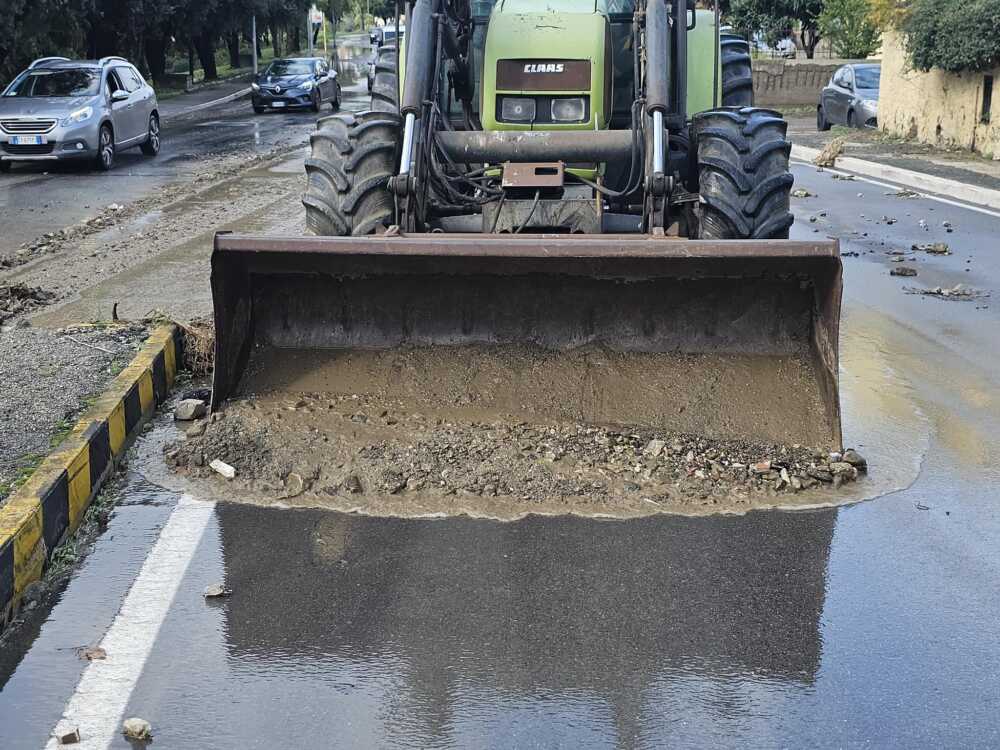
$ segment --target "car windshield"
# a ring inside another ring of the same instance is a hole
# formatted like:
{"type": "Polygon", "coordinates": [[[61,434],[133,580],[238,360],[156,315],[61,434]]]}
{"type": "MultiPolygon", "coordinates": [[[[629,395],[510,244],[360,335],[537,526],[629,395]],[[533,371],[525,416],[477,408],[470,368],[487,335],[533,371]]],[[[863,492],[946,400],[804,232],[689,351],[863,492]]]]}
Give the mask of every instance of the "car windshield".
{"type": "Polygon", "coordinates": [[[874,67],[860,67],[855,69],[855,87],[861,89],[878,89],[880,84],[880,68],[874,67]]]}
{"type": "Polygon", "coordinates": [[[288,76],[309,75],[312,71],[311,63],[306,61],[292,60],[279,60],[271,63],[265,71],[265,75],[274,76],[288,76]]]}
{"type": "Polygon", "coordinates": [[[85,69],[65,69],[63,70],[35,70],[27,72],[14,82],[4,95],[19,97],[74,97],[97,94],[100,80],[96,71],[85,69]]]}

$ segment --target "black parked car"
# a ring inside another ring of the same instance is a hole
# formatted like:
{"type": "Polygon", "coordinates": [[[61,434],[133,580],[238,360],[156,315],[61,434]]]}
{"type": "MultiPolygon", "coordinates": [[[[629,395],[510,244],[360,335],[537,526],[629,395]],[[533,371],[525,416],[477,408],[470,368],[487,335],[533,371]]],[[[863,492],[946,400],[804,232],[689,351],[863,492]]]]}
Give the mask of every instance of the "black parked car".
{"type": "Polygon", "coordinates": [[[276,59],[255,77],[251,85],[251,95],[253,108],[256,113],[261,113],[268,109],[299,108],[308,107],[317,112],[328,101],[334,110],[339,107],[341,99],[341,88],[336,71],[330,69],[329,63],[324,58],[312,57],[310,58],[276,59]]]}

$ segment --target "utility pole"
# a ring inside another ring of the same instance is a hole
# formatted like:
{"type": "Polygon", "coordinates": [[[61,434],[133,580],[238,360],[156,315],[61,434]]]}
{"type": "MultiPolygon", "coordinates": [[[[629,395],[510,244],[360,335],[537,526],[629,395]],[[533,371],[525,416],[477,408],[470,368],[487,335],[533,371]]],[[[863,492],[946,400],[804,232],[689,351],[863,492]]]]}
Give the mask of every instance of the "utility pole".
{"type": "Polygon", "coordinates": [[[313,55],[313,33],[312,10],[314,6],[311,6],[309,10],[307,10],[306,17],[306,29],[308,40],[308,53],[311,58],[313,55]]]}
{"type": "Polygon", "coordinates": [[[256,19],[255,14],[252,17],[252,50],[253,72],[255,77],[258,73],[257,38],[256,19]]]}

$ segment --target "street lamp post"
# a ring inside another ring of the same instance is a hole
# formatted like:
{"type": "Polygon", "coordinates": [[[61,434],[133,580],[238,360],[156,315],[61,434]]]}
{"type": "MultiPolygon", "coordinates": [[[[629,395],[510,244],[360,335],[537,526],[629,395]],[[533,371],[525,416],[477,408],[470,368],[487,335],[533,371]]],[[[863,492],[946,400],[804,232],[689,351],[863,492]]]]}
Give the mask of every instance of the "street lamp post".
{"type": "Polygon", "coordinates": [[[255,77],[258,73],[257,38],[256,21],[255,14],[252,17],[252,57],[253,73],[255,77]]]}

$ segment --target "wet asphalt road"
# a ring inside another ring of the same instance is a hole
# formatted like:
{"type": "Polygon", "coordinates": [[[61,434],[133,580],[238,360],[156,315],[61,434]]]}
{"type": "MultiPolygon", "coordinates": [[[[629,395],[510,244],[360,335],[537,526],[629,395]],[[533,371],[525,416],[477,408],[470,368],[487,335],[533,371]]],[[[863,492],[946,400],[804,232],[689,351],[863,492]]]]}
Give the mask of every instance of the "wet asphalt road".
{"type": "MultiPolygon", "coordinates": [[[[306,143],[309,133],[315,128],[316,114],[310,111],[269,112],[259,116],[254,114],[247,98],[167,120],[163,123],[161,152],[156,158],[145,157],[137,147],[118,153],[113,171],[104,174],[86,163],[60,162],[24,162],[15,164],[9,174],[0,175],[0,200],[4,229],[0,247],[0,255],[16,250],[22,243],[51,231],[91,218],[112,203],[124,204],[143,198],[164,186],[179,182],[187,182],[204,171],[209,160],[239,152],[262,153],[306,143]]],[[[341,79],[346,91],[342,108],[348,111],[358,108],[364,95],[363,49],[344,44],[341,48],[341,79]]],[[[327,104],[324,114],[331,111],[327,104]]]]}
{"type": "MultiPolygon", "coordinates": [[[[1000,552],[1000,384],[996,347],[1000,325],[1000,216],[932,201],[887,196],[888,187],[839,180],[799,164],[796,183],[819,196],[795,201],[796,237],[841,236],[846,257],[842,373],[845,437],[870,459],[869,501],[838,509],[711,518],[659,517],[625,522],[578,518],[530,518],[522,521],[373,519],[316,511],[265,509],[179,497],[150,483],[159,470],[157,442],[173,429],[167,419],[143,439],[112,524],[66,587],[0,655],[0,748],[42,748],[88,668],[73,649],[102,642],[110,631],[150,647],[133,666],[135,680],[77,697],[117,727],[122,715],[151,720],[157,748],[392,747],[996,747],[1000,742],[1000,552]],[[953,256],[915,255],[916,278],[891,278],[889,250],[939,240],[951,243],[953,256]],[[959,282],[992,292],[994,297],[958,303],[904,293],[904,288],[952,286],[959,282]],[[117,613],[137,580],[144,584],[141,610],[165,612],[144,625],[117,613]],[[143,564],[159,554],[181,570],[175,592],[143,564]],[[204,586],[224,579],[233,595],[206,603],[204,586]],[[199,526],[177,525],[193,513],[205,515],[199,526]],[[163,552],[161,542],[172,533],[178,545],[163,552]]],[[[129,746],[113,731],[99,747],[129,746]]]]}

